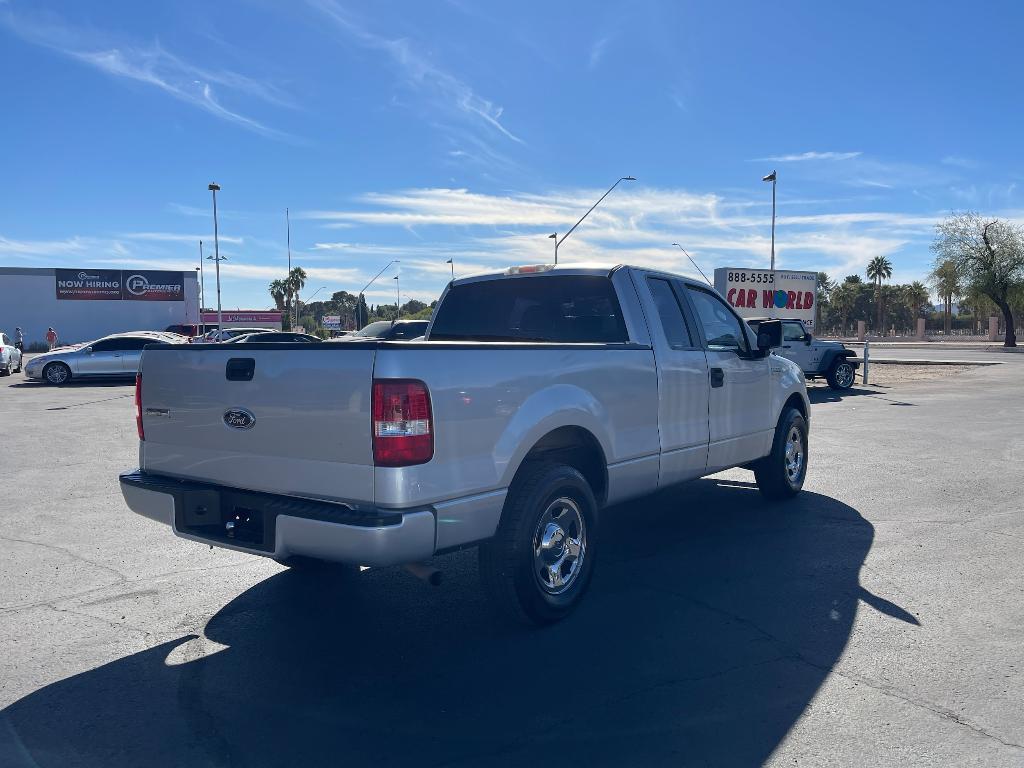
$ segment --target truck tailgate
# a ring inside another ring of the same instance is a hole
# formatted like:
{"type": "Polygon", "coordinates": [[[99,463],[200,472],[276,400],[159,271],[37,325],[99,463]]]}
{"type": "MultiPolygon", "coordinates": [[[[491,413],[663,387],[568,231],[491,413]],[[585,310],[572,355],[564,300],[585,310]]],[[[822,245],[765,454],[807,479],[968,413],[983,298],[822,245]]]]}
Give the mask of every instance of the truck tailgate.
{"type": "Polygon", "coordinates": [[[143,471],[253,490],[335,500],[373,502],[373,468],[370,403],[375,349],[350,345],[251,345],[226,344],[146,349],[142,362],[142,413],[145,436],[139,457],[143,471]]]}

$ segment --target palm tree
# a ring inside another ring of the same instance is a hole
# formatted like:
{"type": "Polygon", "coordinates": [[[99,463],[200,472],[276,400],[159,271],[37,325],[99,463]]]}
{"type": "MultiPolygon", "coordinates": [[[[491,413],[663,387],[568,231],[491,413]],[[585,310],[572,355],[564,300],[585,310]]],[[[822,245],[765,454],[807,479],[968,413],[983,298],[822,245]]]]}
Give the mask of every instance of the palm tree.
{"type": "Polygon", "coordinates": [[[922,310],[926,307],[930,307],[931,297],[927,287],[918,280],[908,285],[904,286],[903,298],[906,306],[909,311],[916,330],[916,325],[917,321],[923,314],[922,310]]]}
{"type": "Polygon", "coordinates": [[[285,298],[287,291],[286,280],[279,279],[271,282],[268,287],[268,291],[273,298],[278,311],[285,311],[285,298]]]}
{"type": "Polygon", "coordinates": [[[831,294],[835,288],[835,284],[825,272],[817,272],[817,300],[815,308],[815,326],[816,332],[821,328],[823,320],[822,306],[829,306],[831,294]]]}
{"type": "Polygon", "coordinates": [[[947,337],[951,332],[951,310],[954,297],[960,298],[962,288],[955,264],[950,260],[945,260],[936,265],[930,276],[931,282],[944,304],[944,332],[947,337]]]}
{"type": "Polygon", "coordinates": [[[307,275],[301,267],[293,267],[284,282],[286,287],[286,293],[289,309],[295,307],[295,318],[293,322],[297,324],[298,315],[295,301],[305,285],[307,275]]]}
{"type": "Polygon", "coordinates": [[[875,282],[876,288],[876,305],[877,319],[876,332],[881,336],[882,330],[882,309],[881,290],[882,280],[892,277],[892,264],[885,256],[875,256],[869,263],[867,267],[866,273],[869,278],[875,282]]]}

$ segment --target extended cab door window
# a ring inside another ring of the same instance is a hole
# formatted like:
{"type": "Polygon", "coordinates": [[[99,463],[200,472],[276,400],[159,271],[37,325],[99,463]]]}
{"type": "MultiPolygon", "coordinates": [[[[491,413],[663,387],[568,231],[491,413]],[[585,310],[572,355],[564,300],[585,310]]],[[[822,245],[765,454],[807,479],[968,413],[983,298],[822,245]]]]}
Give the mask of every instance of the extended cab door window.
{"type": "Polygon", "coordinates": [[[671,349],[687,349],[696,347],[687,324],[680,304],[671,284],[666,279],[650,277],[648,283],[652,297],[657,308],[662,330],[671,349]]]}

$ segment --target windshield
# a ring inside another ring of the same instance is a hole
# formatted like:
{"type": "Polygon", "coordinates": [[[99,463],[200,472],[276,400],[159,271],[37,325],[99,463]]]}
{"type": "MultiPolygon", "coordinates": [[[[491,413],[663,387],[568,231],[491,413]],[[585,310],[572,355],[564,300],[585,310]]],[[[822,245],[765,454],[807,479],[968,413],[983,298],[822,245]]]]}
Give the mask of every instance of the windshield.
{"type": "Polygon", "coordinates": [[[388,331],[392,325],[392,321],[379,321],[370,324],[352,335],[359,337],[379,337],[388,331]]]}

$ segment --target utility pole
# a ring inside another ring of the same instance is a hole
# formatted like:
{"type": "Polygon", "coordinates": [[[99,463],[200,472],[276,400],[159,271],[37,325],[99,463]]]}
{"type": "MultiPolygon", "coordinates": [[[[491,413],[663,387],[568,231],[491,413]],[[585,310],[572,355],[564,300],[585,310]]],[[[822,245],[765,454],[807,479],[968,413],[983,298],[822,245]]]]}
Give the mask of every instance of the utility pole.
{"type": "Polygon", "coordinates": [[[219,264],[222,259],[219,255],[219,238],[217,213],[216,194],[221,188],[217,183],[210,183],[207,188],[212,192],[213,204],[213,210],[215,233],[215,257],[212,259],[215,261],[216,273],[217,306],[218,318],[218,332],[223,330],[221,299],[221,290],[219,272],[219,264]]]}
{"type": "MultiPolygon", "coordinates": [[[[200,271],[201,281],[200,290],[201,294],[200,311],[200,315],[202,314],[203,305],[205,304],[205,282],[203,264],[204,257],[203,256],[203,244],[202,240],[199,240],[200,263],[200,271]]],[[[202,320],[200,316],[200,323],[202,323],[202,320]]]]}

